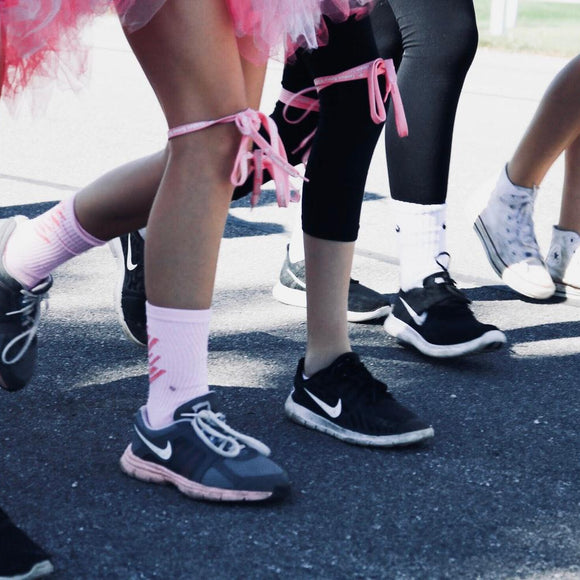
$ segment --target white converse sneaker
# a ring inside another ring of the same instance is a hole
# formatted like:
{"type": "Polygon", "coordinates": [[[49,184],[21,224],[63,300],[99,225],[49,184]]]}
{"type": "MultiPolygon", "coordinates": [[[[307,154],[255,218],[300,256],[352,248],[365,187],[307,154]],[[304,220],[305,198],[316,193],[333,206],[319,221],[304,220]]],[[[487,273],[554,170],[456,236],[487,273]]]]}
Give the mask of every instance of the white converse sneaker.
{"type": "Polygon", "coordinates": [[[531,189],[514,185],[509,179],[505,167],[487,205],[475,221],[474,228],[482,243],[488,259],[492,267],[504,283],[520,294],[535,299],[546,299],[553,295],[556,289],[551,277],[545,266],[534,232],[533,215],[533,207],[538,188],[531,189]]]}
{"type": "Polygon", "coordinates": [[[576,232],[568,230],[563,230],[554,225],[552,239],[549,251],[546,260],[546,265],[551,276],[556,286],[556,295],[576,299],[580,299],[580,235],[576,232]]]}

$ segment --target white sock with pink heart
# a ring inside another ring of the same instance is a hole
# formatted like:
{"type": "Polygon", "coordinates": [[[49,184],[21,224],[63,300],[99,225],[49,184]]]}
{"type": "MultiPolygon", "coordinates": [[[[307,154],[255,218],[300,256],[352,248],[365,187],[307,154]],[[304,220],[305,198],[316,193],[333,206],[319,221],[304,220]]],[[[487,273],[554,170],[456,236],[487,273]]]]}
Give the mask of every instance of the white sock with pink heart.
{"type": "Polygon", "coordinates": [[[173,420],[174,411],[183,404],[208,392],[208,371],[207,367],[209,328],[211,316],[211,309],[203,310],[189,310],[158,307],[146,302],[148,341],[149,373],[149,393],[146,406],[148,421],[151,427],[160,428],[169,425],[173,420]]]}
{"type": "Polygon", "coordinates": [[[65,199],[49,210],[36,218],[29,220],[25,219],[19,220],[16,227],[7,243],[3,258],[5,267],[8,273],[28,289],[32,288],[45,278],[57,267],[72,258],[94,247],[102,245],[106,242],[96,238],[84,230],[77,220],[74,209],[74,196],[65,199]]]}

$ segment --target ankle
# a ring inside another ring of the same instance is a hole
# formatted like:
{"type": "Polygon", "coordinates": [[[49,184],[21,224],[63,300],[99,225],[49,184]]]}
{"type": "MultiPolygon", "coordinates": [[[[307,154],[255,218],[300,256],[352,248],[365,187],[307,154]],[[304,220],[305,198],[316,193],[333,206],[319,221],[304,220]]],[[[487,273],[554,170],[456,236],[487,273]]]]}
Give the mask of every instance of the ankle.
{"type": "Polygon", "coordinates": [[[313,352],[312,350],[307,350],[305,358],[304,370],[305,378],[310,378],[318,372],[330,366],[339,356],[352,351],[349,344],[348,346],[340,347],[330,350],[313,352]]]}
{"type": "Polygon", "coordinates": [[[568,224],[565,222],[554,226],[554,233],[559,232],[570,234],[574,236],[580,236],[580,226],[576,226],[575,224],[568,224]]]}
{"type": "Polygon", "coordinates": [[[505,176],[510,184],[515,187],[530,190],[536,189],[539,185],[539,179],[538,182],[528,175],[528,173],[519,169],[516,164],[512,162],[508,162],[505,166],[502,172],[505,176]]]}
{"type": "Polygon", "coordinates": [[[508,172],[508,166],[506,165],[502,170],[497,181],[494,191],[492,192],[491,201],[503,202],[503,198],[507,195],[520,194],[525,194],[534,196],[538,188],[536,185],[532,184],[529,186],[520,184],[513,181],[512,180],[508,172]]]}

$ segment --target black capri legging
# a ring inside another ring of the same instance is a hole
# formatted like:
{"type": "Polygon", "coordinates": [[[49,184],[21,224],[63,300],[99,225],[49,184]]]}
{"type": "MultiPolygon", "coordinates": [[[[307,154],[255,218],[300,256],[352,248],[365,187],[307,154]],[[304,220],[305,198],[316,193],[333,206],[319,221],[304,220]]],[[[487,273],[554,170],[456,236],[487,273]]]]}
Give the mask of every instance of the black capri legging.
{"type": "Polygon", "coordinates": [[[444,203],[446,199],[453,131],[457,107],[465,78],[476,52],[478,41],[477,24],[472,0],[379,0],[371,16],[374,33],[381,56],[400,63],[397,71],[399,87],[403,98],[410,134],[405,140],[397,136],[392,109],[388,114],[385,132],[387,163],[391,196],[396,200],[424,205],[444,203]]]}
{"type": "MultiPolygon", "coordinates": [[[[457,107],[465,79],[479,42],[473,0],[379,0],[370,18],[379,54],[383,58],[392,58],[397,68],[399,87],[403,98],[409,129],[409,137],[402,139],[397,134],[392,107],[388,111],[385,135],[390,191],[393,199],[422,205],[441,204],[446,202],[453,131],[457,107]]],[[[343,241],[353,241],[357,237],[364,184],[372,156],[369,147],[374,148],[377,125],[372,127],[367,108],[359,106],[367,97],[357,94],[366,90],[361,82],[356,89],[348,84],[326,89],[320,94],[322,111],[307,172],[311,181],[304,186],[303,227],[305,232],[315,237],[343,241]],[[352,91],[348,98],[340,96],[347,87],[352,91]],[[344,145],[350,131],[353,137],[349,145],[344,145]]],[[[312,84],[313,78],[335,73],[374,59],[372,44],[368,42],[365,22],[351,22],[348,26],[336,25],[331,29],[331,44],[314,52],[301,54],[297,62],[284,69],[283,86],[294,93],[312,84]],[[352,37],[360,46],[360,51],[352,52],[352,37]]]]}
{"type": "MultiPolygon", "coordinates": [[[[307,180],[303,185],[302,220],[304,232],[318,238],[340,241],[354,241],[358,234],[358,227],[367,174],[383,124],[373,122],[370,113],[367,79],[361,79],[333,84],[318,93],[320,108],[315,134],[305,173],[307,180]]],[[[307,70],[311,84],[315,78],[336,74],[375,60],[379,57],[369,18],[358,19],[352,18],[343,23],[337,24],[328,23],[329,41],[327,45],[314,51],[299,53],[297,66],[301,64],[307,70]]],[[[380,77],[381,84],[384,91],[384,77],[380,77]]]]}

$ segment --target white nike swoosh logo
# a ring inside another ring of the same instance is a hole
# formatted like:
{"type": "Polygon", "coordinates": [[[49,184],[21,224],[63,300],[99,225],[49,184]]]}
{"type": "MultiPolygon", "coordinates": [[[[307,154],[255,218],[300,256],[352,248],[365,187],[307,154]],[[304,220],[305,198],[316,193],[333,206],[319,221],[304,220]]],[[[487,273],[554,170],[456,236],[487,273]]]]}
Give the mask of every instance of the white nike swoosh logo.
{"type": "Polygon", "coordinates": [[[132,246],[130,236],[129,236],[127,241],[128,247],[127,252],[127,256],[126,265],[128,270],[131,271],[137,268],[138,264],[133,263],[132,260],[132,246]]]}
{"type": "Polygon", "coordinates": [[[333,418],[336,418],[340,416],[342,409],[342,403],[340,398],[335,406],[331,406],[321,400],[306,389],[304,389],[305,391],[322,410],[328,415],[333,418]]]}
{"type": "Polygon", "coordinates": [[[159,457],[163,460],[167,460],[171,457],[172,453],[172,446],[169,440],[164,448],[162,448],[157,446],[147,439],[139,430],[135,425],[135,430],[140,438],[147,446],[152,451],[159,457]]]}
{"type": "Polygon", "coordinates": [[[418,326],[422,326],[425,322],[427,318],[428,313],[424,312],[423,314],[419,315],[415,312],[413,308],[412,309],[402,297],[400,299],[402,303],[414,321],[418,326]]]}
{"type": "Polygon", "coordinates": [[[304,289],[306,288],[306,286],[305,282],[300,279],[289,269],[288,268],[288,273],[295,283],[300,287],[304,289]]]}

